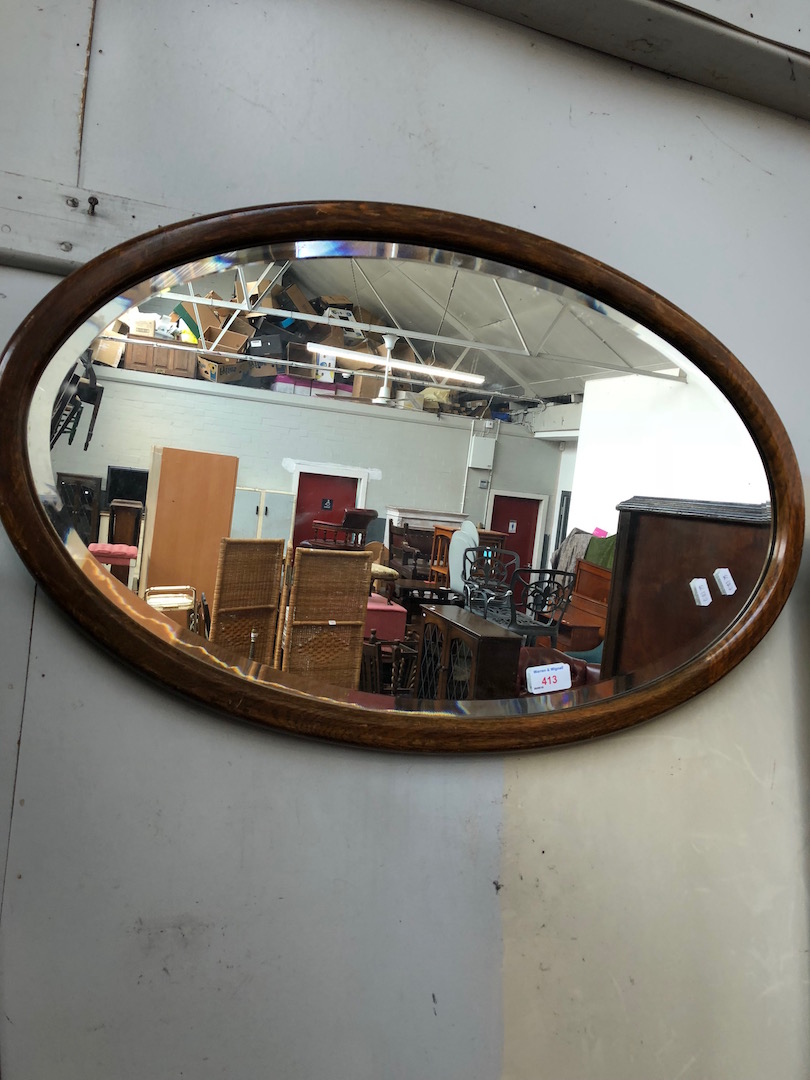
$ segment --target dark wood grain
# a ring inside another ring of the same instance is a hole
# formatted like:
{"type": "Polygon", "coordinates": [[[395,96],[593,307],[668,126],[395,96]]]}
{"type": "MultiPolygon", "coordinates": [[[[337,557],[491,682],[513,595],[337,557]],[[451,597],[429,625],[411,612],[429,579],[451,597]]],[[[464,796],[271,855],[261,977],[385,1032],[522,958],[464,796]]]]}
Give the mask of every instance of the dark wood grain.
{"type": "Polygon", "coordinates": [[[602,664],[603,674],[661,675],[688,662],[690,658],[704,650],[728,625],[740,602],[754,593],[768,555],[770,540],[770,513],[768,507],[691,501],[636,498],[619,504],[619,520],[602,664]],[[719,566],[730,569],[738,590],[731,596],[722,596],[711,576],[719,566]],[[695,576],[708,580],[713,601],[707,606],[696,605],[689,584],[695,576]]]}
{"type": "Polygon", "coordinates": [[[165,228],[110,250],[62,282],[23,320],[0,360],[0,442],[4,466],[0,480],[0,517],[23,560],[60,606],[96,641],[144,674],[191,699],[237,719],[297,735],[380,749],[419,752],[524,750],[595,738],[647,720],[691,698],[729,672],[763,637],[784,605],[797,573],[804,527],[803,494],[795,455],[779,417],[751,375],[706,329],[643,285],[573,249],[501,225],[438,211],[378,203],[320,202],[252,208],[199,218],[165,228]],[[312,694],[302,681],[206,647],[202,640],[172,625],[155,626],[155,613],[81,554],[76,559],[65,549],[37,499],[26,450],[27,414],[37,382],[56,351],[85,319],[110,299],[160,271],[222,251],[301,239],[379,240],[441,247],[519,267],[581,290],[651,328],[705,372],[733,404],[755,442],[768,475],[772,505],[770,553],[751,598],[721,635],[689,662],[661,678],[636,687],[633,678],[616,679],[561,696],[403,708],[385,707],[359,693],[312,694]]]}

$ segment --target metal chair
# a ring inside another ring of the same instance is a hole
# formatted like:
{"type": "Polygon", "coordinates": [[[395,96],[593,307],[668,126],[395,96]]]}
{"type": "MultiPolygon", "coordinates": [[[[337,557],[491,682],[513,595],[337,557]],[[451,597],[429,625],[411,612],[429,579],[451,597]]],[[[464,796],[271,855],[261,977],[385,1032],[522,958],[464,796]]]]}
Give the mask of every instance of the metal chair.
{"type": "Polygon", "coordinates": [[[500,549],[487,544],[479,544],[464,551],[462,574],[465,604],[470,611],[488,619],[490,608],[503,610],[505,604],[508,611],[510,603],[512,579],[520,563],[519,555],[515,552],[507,549],[500,549]]]}
{"type": "Polygon", "coordinates": [[[513,575],[507,603],[490,604],[489,617],[511,631],[522,636],[527,646],[532,646],[538,637],[548,637],[552,647],[556,648],[560,622],[570,602],[576,575],[569,572],[549,570],[539,570],[529,567],[521,567],[513,575]]]}

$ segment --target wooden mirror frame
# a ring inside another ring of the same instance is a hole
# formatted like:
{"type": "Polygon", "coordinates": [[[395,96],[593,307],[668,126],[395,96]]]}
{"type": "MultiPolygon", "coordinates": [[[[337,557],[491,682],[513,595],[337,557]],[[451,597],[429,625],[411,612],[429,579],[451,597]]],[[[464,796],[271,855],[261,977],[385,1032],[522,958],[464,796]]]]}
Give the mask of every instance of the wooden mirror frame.
{"type": "Polygon", "coordinates": [[[515,229],[450,213],[397,205],[357,202],[310,202],[235,210],[179,223],[116,246],[64,280],[23,320],[0,360],[0,439],[4,460],[0,489],[0,516],[23,561],[61,607],[95,640],[137,670],[184,696],[240,720],[299,735],[378,749],[418,752],[525,750],[590,739],[629,727],[663,713],[712,685],[743,659],[765,635],[785,603],[797,574],[804,531],[803,492],[796,457],[781,421],[760,387],[737,359],[700,324],[638,282],[572,249],[515,229]],[[704,372],[729,400],[752,436],[768,476],[772,509],[771,549],[757,588],[724,634],[685,665],[653,681],[609,697],[575,691],[565,708],[544,707],[535,699],[450,703],[410,710],[367,704],[370,696],[346,691],[327,697],[308,692],[307,682],[218,653],[214,659],[185,631],[157,633],[89,565],[81,566],[64,546],[44,512],[34,484],[27,448],[28,411],[39,379],[56,352],[86,319],[117,295],[167,269],[221,252],[304,239],[378,240],[447,249],[515,266],[585,292],[652,329],[704,372]]]}

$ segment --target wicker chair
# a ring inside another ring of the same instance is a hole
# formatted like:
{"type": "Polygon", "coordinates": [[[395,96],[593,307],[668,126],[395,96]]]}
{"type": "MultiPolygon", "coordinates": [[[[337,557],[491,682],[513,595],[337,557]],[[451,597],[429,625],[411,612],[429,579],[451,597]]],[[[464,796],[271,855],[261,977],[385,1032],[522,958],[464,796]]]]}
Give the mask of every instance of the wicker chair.
{"type": "Polygon", "coordinates": [[[332,551],[299,547],[295,554],[286,620],[277,642],[276,661],[285,672],[311,675],[317,682],[357,689],[360,673],[367,604],[371,578],[372,554],[365,551],[332,551]]]}
{"type": "Polygon", "coordinates": [[[272,665],[278,617],[283,559],[284,541],[279,539],[260,540],[223,538],[221,542],[211,617],[210,640],[236,649],[242,654],[261,663],[272,665]]]}

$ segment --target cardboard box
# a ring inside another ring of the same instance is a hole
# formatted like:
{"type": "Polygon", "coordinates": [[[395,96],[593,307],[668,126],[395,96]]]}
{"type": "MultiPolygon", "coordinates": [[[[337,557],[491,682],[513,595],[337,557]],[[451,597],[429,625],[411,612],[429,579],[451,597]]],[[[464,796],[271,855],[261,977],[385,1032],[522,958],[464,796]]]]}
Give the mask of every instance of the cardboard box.
{"type": "Polygon", "coordinates": [[[356,359],[352,356],[341,356],[336,363],[337,368],[346,370],[351,372],[379,370],[380,362],[380,352],[384,358],[385,352],[384,346],[380,346],[379,351],[370,348],[365,341],[356,345],[348,343],[346,347],[351,353],[356,354],[356,359]]]}
{"type": "Polygon", "coordinates": [[[250,366],[247,360],[238,361],[234,363],[220,363],[216,358],[208,357],[203,354],[198,354],[197,363],[197,373],[199,378],[209,382],[224,383],[232,383],[239,382],[249,371],[250,366]]]}
{"type": "Polygon", "coordinates": [[[265,378],[278,376],[278,367],[274,364],[260,361],[248,360],[249,367],[247,375],[251,378],[265,378]]]}
{"type": "MultiPolygon", "coordinates": [[[[392,358],[418,364],[418,358],[408,343],[403,339],[399,339],[394,347],[392,351],[392,358]]],[[[383,355],[386,352],[383,346],[383,355]]]]}
{"type": "Polygon", "coordinates": [[[103,331],[103,335],[99,337],[94,341],[91,351],[91,361],[112,367],[118,367],[124,355],[126,344],[122,336],[128,333],[128,327],[120,321],[116,321],[103,331]]]}
{"type": "MultiPolygon", "coordinates": [[[[375,375],[359,374],[354,377],[352,392],[353,398],[372,398],[376,397],[384,382],[384,377],[375,375]]],[[[395,390],[393,384],[389,383],[391,390],[392,398],[395,397],[395,390]]]]}
{"type": "MultiPolygon", "coordinates": [[[[354,318],[357,323],[363,323],[371,325],[388,325],[388,319],[375,313],[354,304],[352,311],[354,318]]],[[[373,347],[383,345],[383,338],[381,333],[373,331],[357,331],[373,347]]]]}
{"type": "Polygon", "coordinates": [[[343,348],[345,344],[344,331],[342,326],[332,326],[325,324],[319,324],[308,333],[306,340],[307,342],[311,341],[316,343],[339,348],[343,348]]]}
{"type": "MultiPolygon", "coordinates": [[[[280,292],[277,301],[277,306],[286,310],[307,314],[316,315],[317,313],[299,286],[293,284],[280,292]]],[[[304,320],[310,327],[317,325],[317,323],[304,320]]]]}
{"type": "Polygon", "coordinates": [[[189,300],[176,305],[175,311],[199,340],[204,330],[213,327],[219,327],[219,320],[210,306],[202,304],[193,305],[189,300]]]}
{"type": "Polygon", "coordinates": [[[353,312],[350,308],[345,308],[330,306],[324,309],[324,316],[328,318],[339,320],[342,325],[342,331],[340,327],[331,327],[332,330],[340,330],[345,340],[350,341],[356,341],[364,339],[364,333],[356,328],[356,321],[353,312]]]}
{"type": "Polygon", "coordinates": [[[290,343],[287,347],[287,360],[290,365],[290,375],[298,378],[313,379],[316,374],[316,356],[307,349],[305,345],[298,343],[290,343]]]}
{"type": "Polygon", "coordinates": [[[140,314],[130,322],[130,331],[132,335],[143,337],[155,337],[156,328],[158,317],[156,314],[140,314]]]}
{"type": "MultiPolygon", "coordinates": [[[[255,304],[260,296],[263,296],[262,305],[269,307],[277,306],[273,301],[273,293],[278,290],[270,290],[270,278],[268,277],[260,282],[256,281],[251,282],[247,282],[248,300],[249,304],[255,304]]],[[[238,303],[244,303],[244,294],[238,273],[235,277],[234,294],[234,300],[238,303]]]]}
{"type": "Polygon", "coordinates": [[[335,380],[335,370],[336,360],[334,356],[316,356],[316,370],[315,379],[320,383],[329,384],[333,384],[335,380]]]}
{"type": "Polygon", "coordinates": [[[243,353],[249,339],[247,336],[228,330],[223,332],[218,325],[204,330],[202,341],[207,350],[214,350],[218,352],[238,354],[243,353]]]}
{"type": "Polygon", "coordinates": [[[352,306],[352,301],[347,297],[339,295],[322,295],[317,299],[325,314],[328,308],[338,308],[351,310],[352,306]]]}
{"type": "Polygon", "coordinates": [[[313,388],[319,385],[312,379],[301,378],[291,375],[282,375],[277,377],[273,388],[278,392],[302,396],[311,396],[313,392],[313,388]]]}
{"type": "Polygon", "coordinates": [[[419,395],[411,391],[399,390],[395,394],[396,407],[399,409],[413,411],[423,411],[423,402],[419,395]]]}
{"type": "Polygon", "coordinates": [[[223,320],[222,325],[228,327],[228,331],[240,334],[249,339],[253,337],[256,331],[255,325],[242,316],[238,315],[233,320],[229,322],[230,318],[234,312],[230,312],[227,319],[223,320]]]}
{"type": "MultiPolygon", "coordinates": [[[[198,303],[194,305],[190,299],[179,304],[174,308],[174,312],[180,316],[198,339],[202,337],[206,331],[215,328],[220,328],[223,320],[222,313],[224,312],[226,318],[231,313],[225,309],[217,309],[211,305],[198,303]],[[199,322],[196,320],[199,315],[199,322]]],[[[223,299],[214,292],[207,294],[206,299],[219,300],[223,299]]]]}

